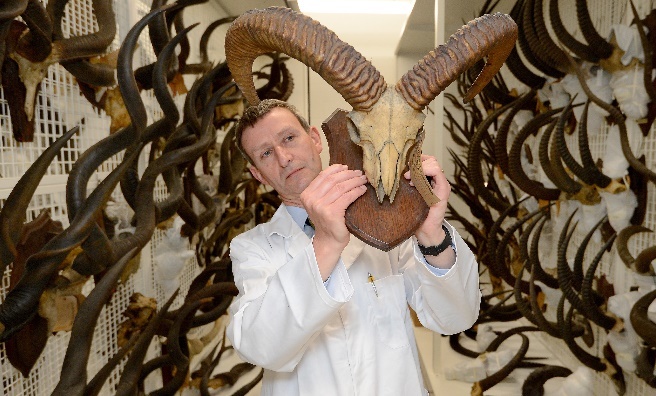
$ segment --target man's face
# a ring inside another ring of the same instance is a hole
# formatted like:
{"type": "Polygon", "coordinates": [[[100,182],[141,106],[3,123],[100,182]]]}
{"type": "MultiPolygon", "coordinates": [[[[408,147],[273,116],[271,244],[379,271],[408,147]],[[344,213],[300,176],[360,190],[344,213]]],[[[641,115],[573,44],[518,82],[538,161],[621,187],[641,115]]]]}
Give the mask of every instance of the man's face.
{"type": "Polygon", "coordinates": [[[319,133],[315,127],[311,127],[310,131],[306,132],[296,118],[289,110],[282,108],[274,108],[262,118],[253,126],[244,130],[242,136],[242,146],[254,163],[249,169],[257,180],[275,189],[286,205],[301,206],[300,195],[309,184],[320,172],[322,168],[320,154],[322,150],[322,145],[319,133]]]}

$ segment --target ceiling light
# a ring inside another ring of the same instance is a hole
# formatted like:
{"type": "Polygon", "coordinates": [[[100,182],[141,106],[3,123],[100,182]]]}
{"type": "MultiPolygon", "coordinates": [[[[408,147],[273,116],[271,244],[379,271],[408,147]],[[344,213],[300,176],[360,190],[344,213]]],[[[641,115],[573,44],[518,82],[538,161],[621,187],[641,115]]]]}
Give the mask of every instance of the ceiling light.
{"type": "Polygon", "coordinates": [[[298,0],[299,9],[304,13],[320,13],[343,14],[390,14],[409,15],[412,10],[414,4],[414,0],[298,0]]]}

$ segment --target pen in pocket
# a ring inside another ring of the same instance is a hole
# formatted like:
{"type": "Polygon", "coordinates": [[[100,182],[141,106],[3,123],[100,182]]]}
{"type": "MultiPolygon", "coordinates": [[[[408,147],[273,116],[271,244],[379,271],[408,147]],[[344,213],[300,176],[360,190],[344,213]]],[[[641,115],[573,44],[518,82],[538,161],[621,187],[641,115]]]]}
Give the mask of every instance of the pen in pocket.
{"type": "Polygon", "coordinates": [[[368,280],[372,285],[374,291],[377,297],[378,297],[377,289],[376,287],[374,278],[372,274],[370,273],[368,273],[368,280]]]}

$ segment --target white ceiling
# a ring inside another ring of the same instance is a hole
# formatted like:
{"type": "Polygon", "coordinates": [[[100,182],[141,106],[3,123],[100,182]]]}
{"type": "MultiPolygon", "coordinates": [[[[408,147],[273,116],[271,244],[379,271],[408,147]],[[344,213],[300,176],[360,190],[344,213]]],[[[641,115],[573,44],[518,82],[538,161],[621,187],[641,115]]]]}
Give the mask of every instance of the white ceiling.
{"type": "MultiPolygon", "coordinates": [[[[408,18],[396,15],[330,14],[307,14],[335,32],[342,40],[347,42],[368,57],[382,56],[398,54],[424,54],[434,48],[434,6],[437,0],[416,0],[412,13],[408,18]]],[[[463,25],[478,15],[484,0],[445,0],[445,23],[444,30],[446,39],[463,25]]],[[[272,6],[289,7],[298,11],[298,6],[296,0],[214,0],[228,15],[239,15],[250,9],[272,6]]],[[[516,0],[501,0],[498,9],[507,12],[516,0]]]]}

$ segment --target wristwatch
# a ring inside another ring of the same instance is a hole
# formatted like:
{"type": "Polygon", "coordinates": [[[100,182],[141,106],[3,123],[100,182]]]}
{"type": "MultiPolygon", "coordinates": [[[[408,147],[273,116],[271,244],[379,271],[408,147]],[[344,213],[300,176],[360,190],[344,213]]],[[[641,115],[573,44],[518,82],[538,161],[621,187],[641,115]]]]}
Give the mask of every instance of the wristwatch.
{"type": "Polygon", "coordinates": [[[442,223],[442,228],[445,233],[445,237],[443,241],[438,245],[428,246],[424,246],[418,242],[418,246],[421,252],[425,256],[436,256],[443,252],[443,251],[449,247],[453,248],[453,244],[452,240],[451,235],[447,227],[442,223]]]}

